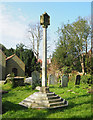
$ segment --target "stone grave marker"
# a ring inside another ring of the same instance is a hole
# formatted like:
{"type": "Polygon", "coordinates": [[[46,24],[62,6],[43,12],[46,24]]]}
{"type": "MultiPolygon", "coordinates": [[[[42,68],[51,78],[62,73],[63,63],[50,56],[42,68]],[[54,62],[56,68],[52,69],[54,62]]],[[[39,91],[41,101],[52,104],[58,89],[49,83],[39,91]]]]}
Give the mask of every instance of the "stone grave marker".
{"type": "Polygon", "coordinates": [[[67,87],[68,85],[68,76],[67,75],[63,75],[62,77],[61,84],[62,87],[67,87]]]}
{"type": "Polygon", "coordinates": [[[25,79],[25,83],[27,83],[31,85],[32,85],[32,77],[29,77],[25,79]]]}
{"type": "Polygon", "coordinates": [[[82,76],[78,75],[77,74],[76,79],[75,85],[80,85],[80,81],[81,77],[82,76]]]}
{"type": "Polygon", "coordinates": [[[55,75],[54,74],[50,74],[48,78],[48,86],[50,84],[55,85],[53,84],[57,84],[57,79],[55,75]]]}
{"type": "Polygon", "coordinates": [[[32,71],[32,89],[35,89],[37,87],[35,86],[40,86],[40,73],[38,71],[34,71],[33,73],[32,71]]]}
{"type": "Polygon", "coordinates": [[[49,74],[48,79],[48,85],[52,84],[51,83],[51,74],[49,74]]]}

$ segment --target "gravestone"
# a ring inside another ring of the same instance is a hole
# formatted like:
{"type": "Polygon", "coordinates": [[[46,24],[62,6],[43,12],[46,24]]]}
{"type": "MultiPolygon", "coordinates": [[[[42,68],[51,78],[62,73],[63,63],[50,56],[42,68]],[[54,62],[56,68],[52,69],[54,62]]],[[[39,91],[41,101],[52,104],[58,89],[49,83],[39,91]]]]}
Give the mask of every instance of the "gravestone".
{"type": "Polygon", "coordinates": [[[27,83],[31,85],[32,85],[32,77],[29,77],[25,79],[25,83],[27,83]]]}
{"type": "Polygon", "coordinates": [[[57,84],[57,79],[55,75],[53,74],[49,74],[48,81],[48,86],[50,84],[55,85],[53,84],[57,84]]]}
{"type": "Polygon", "coordinates": [[[34,71],[33,73],[32,71],[32,89],[35,89],[37,87],[35,86],[40,86],[40,73],[38,71],[34,71]]]}
{"type": "Polygon", "coordinates": [[[49,74],[48,79],[48,85],[52,84],[51,83],[51,74],[49,74]]]}
{"type": "Polygon", "coordinates": [[[62,87],[67,87],[68,85],[68,76],[67,75],[63,75],[62,77],[61,84],[62,87]]]}
{"type": "Polygon", "coordinates": [[[76,79],[75,85],[80,85],[80,81],[81,77],[82,76],[78,75],[77,74],[76,79]]]}

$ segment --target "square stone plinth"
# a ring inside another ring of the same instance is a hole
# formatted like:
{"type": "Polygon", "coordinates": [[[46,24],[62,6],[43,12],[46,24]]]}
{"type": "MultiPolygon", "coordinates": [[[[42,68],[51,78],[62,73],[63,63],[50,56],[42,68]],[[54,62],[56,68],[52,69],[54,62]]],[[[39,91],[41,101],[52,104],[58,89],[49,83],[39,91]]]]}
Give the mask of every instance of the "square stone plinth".
{"type": "Polygon", "coordinates": [[[19,104],[25,107],[32,108],[42,108],[47,109],[58,108],[68,106],[68,102],[64,99],[60,97],[53,92],[45,93],[40,92],[36,92],[34,93],[25,99],[21,102],[19,104]]]}
{"type": "Polygon", "coordinates": [[[49,87],[41,87],[40,90],[40,92],[45,93],[49,93],[49,87]]]}

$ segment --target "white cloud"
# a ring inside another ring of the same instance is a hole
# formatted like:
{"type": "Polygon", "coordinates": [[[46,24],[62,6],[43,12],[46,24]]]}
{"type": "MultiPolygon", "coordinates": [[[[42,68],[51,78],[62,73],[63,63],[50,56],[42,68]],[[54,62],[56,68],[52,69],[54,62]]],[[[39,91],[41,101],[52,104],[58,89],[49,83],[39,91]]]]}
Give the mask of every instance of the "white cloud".
{"type": "Polygon", "coordinates": [[[17,10],[21,12],[21,8],[17,8],[19,9],[17,10]]]}
{"type": "Polygon", "coordinates": [[[0,5],[0,7],[2,11],[0,13],[0,39],[2,44],[3,44],[8,48],[10,48],[16,46],[16,44],[20,43],[18,42],[23,42],[25,34],[26,26],[23,21],[27,20],[23,17],[25,16],[20,15],[22,16],[18,16],[18,21],[15,17],[15,20],[13,15],[12,17],[12,15],[9,11],[8,13],[4,5],[0,5]]]}
{"type": "Polygon", "coordinates": [[[20,14],[19,19],[25,22],[26,20],[26,19],[22,14],[21,16],[20,14]]]}

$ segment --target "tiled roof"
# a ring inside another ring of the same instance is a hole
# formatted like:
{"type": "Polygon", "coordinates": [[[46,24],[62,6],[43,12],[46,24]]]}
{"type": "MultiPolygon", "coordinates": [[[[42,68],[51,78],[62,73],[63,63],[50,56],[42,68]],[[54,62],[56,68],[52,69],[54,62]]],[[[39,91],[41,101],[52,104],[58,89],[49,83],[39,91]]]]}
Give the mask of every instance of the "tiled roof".
{"type": "MultiPolygon", "coordinates": [[[[37,62],[40,62],[42,65],[42,60],[40,59],[39,58],[37,62]]],[[[47,58],[47,64],[51,63],[50,62],[49,58],[48,60],[47,58]]]]}
{"type": "Polygon", "coordinates": [[[38,62],[42,63],[42,60],[41,59],[38,59],[37,63],[38,62]]]}
{"type": "Polygon", "coordinates": [[[10,56],[5,59],[8,60],[14,56],[16,55],[14,54],[10,56]]]}
{"type": "Polygon", "coordinates": [[[15,54],[12,55],[6,58],[6,61],[10,59],[15,56],[25,65],[23,61],[15,54]]]}

